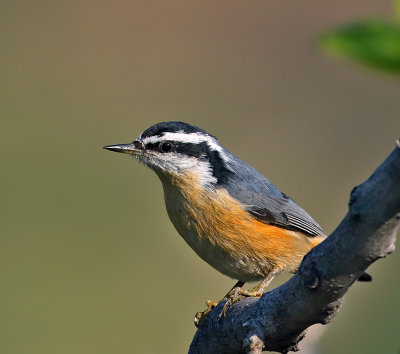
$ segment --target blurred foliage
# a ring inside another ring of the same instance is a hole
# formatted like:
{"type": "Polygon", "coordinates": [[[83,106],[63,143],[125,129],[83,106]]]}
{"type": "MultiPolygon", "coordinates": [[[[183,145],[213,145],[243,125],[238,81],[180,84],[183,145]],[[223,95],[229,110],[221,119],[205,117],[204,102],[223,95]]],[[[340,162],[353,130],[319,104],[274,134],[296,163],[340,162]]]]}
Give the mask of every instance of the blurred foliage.
{"type": "Polygon", "coordinates": [[[394,4],[395,10],[396,15],[399,20],[400,18],[400,0],[395,0],[394,4]]]}
{"type": "MultiPolygon", "coordinates": [[[[355,22],[342,26],[322,35],[320,39],[320,44],[322,49],[329,54],[336,56],[353,59],[374,68],[387,72],[396,74],[400,74],[400,21],[388,21],[376,19],[369,19],[355,22]]],[[[395,8],[398,16],[400,13],[400,1],[395,1],[395,8]]]]}

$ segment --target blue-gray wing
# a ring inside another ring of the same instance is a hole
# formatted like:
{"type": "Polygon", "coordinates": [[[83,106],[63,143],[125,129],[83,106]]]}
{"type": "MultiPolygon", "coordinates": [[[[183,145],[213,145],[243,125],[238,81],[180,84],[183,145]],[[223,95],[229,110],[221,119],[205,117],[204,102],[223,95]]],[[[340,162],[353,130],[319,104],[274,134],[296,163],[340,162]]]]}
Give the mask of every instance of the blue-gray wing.
{"type": "Polygon", "coordinates": [[[253,216],[258,220],[273,225],[296,231],[301,231],[311,236],[323,235],[325,234],[321,227],[311,218],[311,216],[300,207],[290,198],[283,194],[288,199],[288,203],[282,203],[278,208],[269,206],[261,208],[257,206],[249,206],[245,209],[253,216]]]}
{"type": "Polygon", "coordinates": [[[305,233],[311,237],[325,234],[320,225],[302,208],[298,205],[289,197],[286,194],[282,193],[263,176],[251,167],[243,162],[235,156],[231,154],[232,163],[230,167],[235,170],[235,178],[227,179],[222,187],[227,189],[230,195],[237,200],[246,208],[247,212],[253,216],[258,220],[268,224],[274,225],[296,231],[300,231],[305,233]]]}

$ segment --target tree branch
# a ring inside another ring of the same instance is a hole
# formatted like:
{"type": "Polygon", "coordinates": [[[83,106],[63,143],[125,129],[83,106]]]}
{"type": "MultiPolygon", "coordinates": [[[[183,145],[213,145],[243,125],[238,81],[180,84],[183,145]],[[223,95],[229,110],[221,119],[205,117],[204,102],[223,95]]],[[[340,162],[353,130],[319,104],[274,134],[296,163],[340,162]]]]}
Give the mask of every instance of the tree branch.
{"type": "Polygon", "coordinates": [[[260,299],[248,298],[234,304],[227,309],[225,318],[221,314],[223,303],[219,304],[199,328],[190,346],[189,354],[212,353],[260,353],[264,350],[284,353],[298,350],[298,343],[304,338],[306,328],[317,323],[326,324],[333,320],[341,306],[343,297],[350,287],[371,263],[393,252],[395,247],[396,232],[400,224],[400,140],[398,140],[396,148],[366,181],[352,191],[347,215],[332,234],[322,243],[310,251],[304,258],[297,273],[285,284],[263,295],[260,299]]]}

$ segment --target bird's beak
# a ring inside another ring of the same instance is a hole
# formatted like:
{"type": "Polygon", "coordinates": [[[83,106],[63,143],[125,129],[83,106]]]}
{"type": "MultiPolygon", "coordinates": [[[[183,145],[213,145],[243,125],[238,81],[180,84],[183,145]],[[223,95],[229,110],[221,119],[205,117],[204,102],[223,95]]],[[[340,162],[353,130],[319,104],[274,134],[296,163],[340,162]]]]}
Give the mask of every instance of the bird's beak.
{"type": "Polygon", "coordinates": [[[124,144],[113,145],[105,146],[103,148],[111,151],[135,155],[141,154],[143,149],[143,145],[138,141],[137,140],[132,143],[124,144]]]}

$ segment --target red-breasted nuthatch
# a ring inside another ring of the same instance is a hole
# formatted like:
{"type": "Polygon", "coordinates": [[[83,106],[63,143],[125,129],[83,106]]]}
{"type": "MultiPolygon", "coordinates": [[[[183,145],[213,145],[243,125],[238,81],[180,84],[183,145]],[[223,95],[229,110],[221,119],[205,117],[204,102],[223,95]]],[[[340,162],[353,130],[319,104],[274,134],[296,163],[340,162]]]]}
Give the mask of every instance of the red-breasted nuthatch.
{"type": "Polygon", "coordinates": [[[113,151],[130,154],[155,171],[162,183],[167,211],[171,221],[180,235],[199,256],[218,271],[239,281],[227,296],[259,296],[277,273],[284,271],[295,272],[305,254],[326,238],[324,231],[312,217],[289,197],[280,191],[258,172],[223,147],[216,138],[200,128],[181,122],[161,122],[148,128],[132,143],[107,146],[103,148],[113,151]],[[244,283],[261,280],[260,284],[250,291],[242,290],[244,283]]]}

